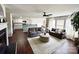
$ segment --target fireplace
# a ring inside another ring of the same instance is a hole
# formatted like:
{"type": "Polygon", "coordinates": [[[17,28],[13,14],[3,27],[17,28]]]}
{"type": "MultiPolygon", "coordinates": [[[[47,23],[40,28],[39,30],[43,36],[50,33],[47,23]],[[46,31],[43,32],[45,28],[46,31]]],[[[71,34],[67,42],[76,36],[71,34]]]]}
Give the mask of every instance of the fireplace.
{"type": "Polygon", "coordinates": [[[0,43],[5,44],[6,44],[6,28],[2,30],[0,30],[0,43]]]}

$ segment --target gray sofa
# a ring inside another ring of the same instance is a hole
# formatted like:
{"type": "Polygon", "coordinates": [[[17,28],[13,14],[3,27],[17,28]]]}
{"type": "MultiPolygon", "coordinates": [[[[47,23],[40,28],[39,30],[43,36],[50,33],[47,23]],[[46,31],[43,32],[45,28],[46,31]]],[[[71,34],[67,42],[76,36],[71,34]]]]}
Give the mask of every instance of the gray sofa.
{"type": "Polygon", "coordinates": [[[41,28],[42,27],[32,27],[34,28],[29,28],[28,31],[28,37],[35,37],[42,33],[41,28]]]}

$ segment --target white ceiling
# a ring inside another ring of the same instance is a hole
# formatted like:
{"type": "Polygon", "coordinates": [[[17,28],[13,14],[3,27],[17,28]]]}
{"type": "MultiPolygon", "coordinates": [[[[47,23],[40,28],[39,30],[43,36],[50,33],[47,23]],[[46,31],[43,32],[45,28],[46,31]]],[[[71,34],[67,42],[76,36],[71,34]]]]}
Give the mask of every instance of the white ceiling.
{"type": "Polygon", "coordinates": [[[73,13],[71,12],[78,11],[79,9],[79,4],[6,4],[5,7],[9,9],[10,9],[11,13],[13,13],[13,16],[20,17],[20,16],[27,17],[43,17],[42,14],[43,16],[43,12],[47,12],[47,14],[51,14],[49,13],[54,14],[51,16],[55,16],[66,15],[73,13]]]}

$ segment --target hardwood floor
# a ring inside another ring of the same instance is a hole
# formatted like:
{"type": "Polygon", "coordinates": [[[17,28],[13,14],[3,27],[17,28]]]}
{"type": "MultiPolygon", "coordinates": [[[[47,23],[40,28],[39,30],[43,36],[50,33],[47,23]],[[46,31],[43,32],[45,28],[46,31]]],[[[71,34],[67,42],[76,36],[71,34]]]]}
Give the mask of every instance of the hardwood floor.
{"type": "Polygon", "coordinates": [[[77,54],[77,48],[75,46],[73,41],[69,40],[67,40],[60,48],[55,51],[55,54],[77,54]]]}
{"type": "MultiPolygon", "coordinates": [[[[16,43],[17,48],[16,51],[17,54],[33,54],[32,48],[31,47],[27,39],[27,33],[25,33],[21,30],[15,30],[15,31],[12,37],[10,38],[8,39],[10,39],[10,43],[16,43]]],[[[75,46],[73,41],[69,40],[67,40],[63,45],[54,52],[54,54],[77,54],[77,48],[75,46]]]]}
{"type": "Polygon", "coordinates": [[[23,31],[21,30],[15,30],[14,34],[13,35],[11,40],[10,38],[10,42],[15,43],[16,42],[17,49],[16,52],[18,54],[33,54],[33,52],[27,40],[27,33],[23,33],[23,31]]]}

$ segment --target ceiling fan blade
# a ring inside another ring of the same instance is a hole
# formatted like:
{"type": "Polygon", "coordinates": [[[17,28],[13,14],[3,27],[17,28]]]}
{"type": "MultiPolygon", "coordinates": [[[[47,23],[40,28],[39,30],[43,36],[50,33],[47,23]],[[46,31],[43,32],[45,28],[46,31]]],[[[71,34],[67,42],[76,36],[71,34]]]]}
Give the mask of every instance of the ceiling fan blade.
{"type": "Polygon", "coordinates": [[[50,16],[53,14],[49,14],[47,15],[46,12],[42,12],[44,13],[43,16],[50,16]]]}
{"type": "Polygon", "coordinates": [[[51,16],[53,14],[48,14],[48,16],[51,16]]]}
{"type": "Polygon", "coordinates": [[[53,14],[47,14],[49,15],[45,15],[47,16],[51,16],[53,14]]]}

